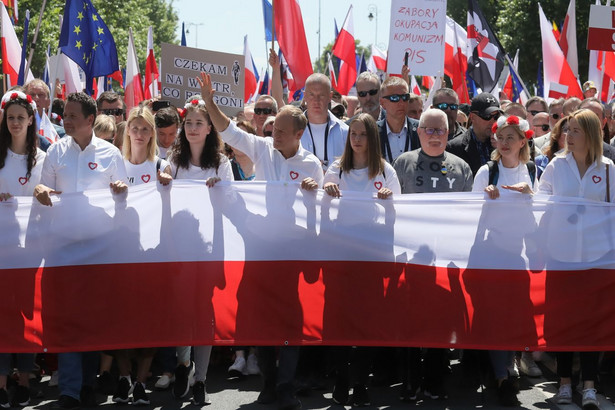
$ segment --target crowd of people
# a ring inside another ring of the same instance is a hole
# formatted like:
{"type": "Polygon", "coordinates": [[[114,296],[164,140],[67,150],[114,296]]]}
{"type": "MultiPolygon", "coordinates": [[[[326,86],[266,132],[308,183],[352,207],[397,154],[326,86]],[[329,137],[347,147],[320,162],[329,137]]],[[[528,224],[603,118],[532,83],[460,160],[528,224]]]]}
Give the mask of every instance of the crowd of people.
{"type": "MultiPolygon", "coordinates": [[[[202,93],[189,99],[184,106],[155,109],[151,99],[127,112],[121,95],[106,91],[96,100],[81,91],[51,102],[50,89],[39,79],[10,90],[2,97],[0,139],[0,202],[15,196],[33,195],[41,204],[52,206],[54,195],[108,187],[113,194],[124,192],[131,186],[150,183],[170,184],[173,179],[203,179],[212,190],[219,181],[281,181],[300,184],[302,190],[320,190],[337,199],[347,191],[372,192],[380,201],[408,193],[482,191],[489,200],[497,200],[506,190],[529,196],[535,192],[610,202],[615,201],[615,190],[609,186],[615,178],[615,119],[611,106],[597,100],[592,82],[584,84],[585,99],[560,99],[547,103],[542,97],[532,97],[524,106],[487,93],[477,94],[469,104],[461,105],[454,89],[442,88],[433,92],[431,106],[424,111],[422,97],[410,93],[407,75],[380,80],[377,74],[362,72],[356,82],[356,97],[335,95],[326,76],[316,73],[307,78],[304,101],[287,104],[282,94],[278,56],[272,51],[270,57],[273,73],[272,95],[263,95],[231,119],[216,106],[211,78],[203,73],[198,79],[202,93]],[[54,126],[61,138],[52,144],[39,134],[37,120],[52,106],[54,126]],[[590,175],[605,175],[597,182],[590,175]]],[[[131,351],[60,353],[50,383],[58,384],[60,395],[52,408],[71,409],[96,405],[94,386],[114,380],[113,402],[150,405],[146,387],[153,359],[161,363],[162,372],[154,384],[157,389],[170,389],[175,398],[201,405],[212,403],[205,387],[212,346],[183,346],[131,351]],[[133,358],[136,362],[136,373],[131,375],[133,358]],[[113,360],[118,370],[112,372],[113,360]]],[[[297,346],[269,347],[234,347],[234,360],[228,372],[235,375],[262,374],[263,384],[258,403],[276,403],[281,410],[301,408],[295,391],[306,384],[297,382],[302,355],[324,361],[325,354],[297,346]]],[[[449,357],[446,349],[412,347],[396,350],[403,363],[401,400],[414,401],[420,393],[435,400],[448,397],[443,385],[449,357]]],[[[336,404],[370,405],[368,377],[379,351],[369,348],[331,347],[336,381],[332,398],[336,404]]],[[[517,406],[519,373],[534,377],[542,375],[531,352],[492,351],[488,353],[501,405],[517,406]]],[[[34,371],[35,355],[2,353],[0,357],[0,408],[29,405],[29,374],[34,371]],[[7,382],[14,371],[18,375],[13,397],[9,401],[7,382]]],[[[597,408],[596,387],[598,353],[581,353],[584,408],[597,408]]],[[[559,405],[572,402],[571,375],[572,353],[557,353],[560,388],[555,400],[559,405]]]]}

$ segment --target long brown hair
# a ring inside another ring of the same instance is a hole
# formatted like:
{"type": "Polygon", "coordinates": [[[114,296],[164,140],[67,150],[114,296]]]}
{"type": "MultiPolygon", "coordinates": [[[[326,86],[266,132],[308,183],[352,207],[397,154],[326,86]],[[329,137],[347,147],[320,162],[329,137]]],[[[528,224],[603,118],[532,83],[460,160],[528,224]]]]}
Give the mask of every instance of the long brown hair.
{"type": "Polygon", "coordinates": [[[556,123],[551,132],[549,141],[544,151],[545,156],[551,161],[555,154],[555,153],[565,147],[560,147],[559,143],[559,139],[562,133],[564,127],[568,125],[569,116],[565,116],[556,123]]]}
{"type": "Polygon", "coordinates": [[[217,170],[220,164],[220,151],[222,146],[221,139],[211,120],[207,111],[203,105],[192,105],[186,108],[180,132],[173,146],[172,161],[179,167],[189,169],[191,154],[190,145],[186,137],[185,126],[185,119],[190,111],[194,111],[198,112],[204,116],[211,128],[210,132],[206,137],[205,144],[201,153],[199,166],[203,169],[214,168],[217,170]]]}
{"type": "MultiPolygon", "coordinates": [[[[8,151],[12,141],[12,136],[9,130],[6,117],[8,109],[11,105],[18,105],[25,108],[29,117],[33,117],[34,116],[34,112],[30,104],[25,100],[19,98],[14,100],[9,100],[6,104],[4,108],[2,121],[0,129],[0,169],[4,168],[8,151]]],[[[38,142],[37,124],[34,117],[31,125],[28,126],[26,136],[27,173],[26,174],[26,178],[30,178],[31,174],[31,171],[37,163],[36,159],[38,142]]]]}
{"type": "Polygon", "coordinates": [[[366,130],[367,140],[368,177],[372,179],[384,172],[384,160],[381,153],[380,140],[376,122],[370,114],[362,113],[355,118],[350,123],[344,151],[340,159],[340,169],[345,172],[350,172],[354,167],[354,153],[352,149],[350,138],[350,130],[355,123],[362,122],[366,130]]]}

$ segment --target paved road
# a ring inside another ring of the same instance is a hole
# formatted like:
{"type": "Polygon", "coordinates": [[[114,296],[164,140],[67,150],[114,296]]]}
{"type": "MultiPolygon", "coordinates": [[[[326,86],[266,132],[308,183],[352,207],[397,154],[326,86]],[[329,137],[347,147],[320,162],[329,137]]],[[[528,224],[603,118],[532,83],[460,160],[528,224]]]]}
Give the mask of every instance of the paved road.
{"type": "MultiPolygon", "coordinates": [[[[372,404],[369,408],[380,409],[406,409],[410,408],[433,409],[468,409],[481,408],[498,409],[496,393],[493,387],[475,391],[467,387],[461,387],[466,384],[458,361],[452,361],[452,374],[447,379],[447,390],[449,398],[445,400],[434,400],[427,398],[421,398],[415,403],[401,403],[398,398],[399,385],[383,387],[370,387],[370,393],[372,404]]],[[[203,407],[208,410],[221,409],[268,410],[276,407],[260,405],[255,402],[260,388],[260,380],[258,376],[251,376],[239,381],[230,381],[226,379],[226,369],[228,365],[224,360],[211,366],[208,376],[208,391],[212,400],[212,405],[203,407]]],[[[557,406],[551,399],[557,390],[556,378],[554,373],[555,365],[551,356],[545,355],[544,360],[539,364],[545,376],[533,379],[522,377],[520,394],[521,408],[530,409],[553,409],[572,410],[580,408],[581,395],[575,392],[573,404],[557,406]]],[[[300,398],[304,409],[343,409],[331,401],[331,389],[334,381],[329,380],[329,389],[321,391],[314,391],[308,396],[300,398]]],[[[197,408],[187,402],[180,402],[172,398],[170,391],[151,391],[150,395],[151,405],[140,408],[175,410],[183,408],[194,409],[197,408]]],[[[45,409],[51,401],[57,397],[57,388],[47,387],[48,376],[44,376],[40,383],[33,384],[33,392],[38,392],[40,397],[33,399],[31,405],[26,409],[45,409]]],[[[615,377],[611,374],[603,374],[600,398],[602,410],[615,409],[612,401],[615,397],[615,377]]],[[[100,409],[119,410],[131,409],[131,405],[117,405],[111,402],[111,397],[99,395],[100,409]]],[[[153,389],[155,378],[148,382],[148,389],[153,389]]]]}

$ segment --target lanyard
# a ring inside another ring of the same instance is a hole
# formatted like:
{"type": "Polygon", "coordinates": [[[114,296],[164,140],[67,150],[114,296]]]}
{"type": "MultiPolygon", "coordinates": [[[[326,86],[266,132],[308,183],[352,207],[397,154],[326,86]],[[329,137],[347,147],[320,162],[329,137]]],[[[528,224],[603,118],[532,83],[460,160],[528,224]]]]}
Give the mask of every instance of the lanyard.
{"type": "MultiPolygon", "coordinates": [[[[325,129],[324,140],[324,158],[323,163],[326,167],[328,164],[328,143],[327,145],[329,130],[329,114],[327,114],[327,121],[325,129]]],[[[314,155],[316,152],[316,148],[309,121],[309,117],[308,119],[307,126],[309,131],[312,143],[314,150],[314,155]]],[[[306,119],[307,117],[307,111],[306,113],[306,119]]]]}
{"type": "MultiPolygon", "coordinates": [[[[388,134],[387,135],[385,139],[384,137],[384,142],[386,151],[386,155],[388,155],[388,162],[391,163],[393,162],[393,158],[391,149],[389,141],[388,134]]],[[[411,129],[407,128],[406,135],[406,139],[404,147],[404,152],[408,152],[410,138],[409,135],[410,130],[411,129]]],[[[385,126],[386,128],[386,123],[385,126]]]]}

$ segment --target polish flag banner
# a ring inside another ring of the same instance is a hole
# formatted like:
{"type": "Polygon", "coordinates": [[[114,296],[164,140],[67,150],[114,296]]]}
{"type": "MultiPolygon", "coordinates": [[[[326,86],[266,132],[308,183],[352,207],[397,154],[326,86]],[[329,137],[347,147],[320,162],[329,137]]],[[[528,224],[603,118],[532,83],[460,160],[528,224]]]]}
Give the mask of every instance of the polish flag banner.
{"type": "Polygon", "coordinates": [[[257,86],[259,79],[253,58],[250,50],[248,44],[247,34],[244,38],[244,68],[245,72],[244,91],[244,102],[248,102],[252,96],[254,96],[257,92],[257,86]]]}
{"type": "MultiPolygon", "coordinates": [[[[167,187],[149,183],[129,188],[125,195],[113,195],[108,189],[53,196],[53,207],[40,206],[32,197],[15,197],[0,204],[0,272],[4,289],[10,290],[11,297],[0,298],[0,314],[3,326],[0,351],[21,352],[87,351],[123,348],[186,345],[338,345],[450,347],[470,349],[596,351],[615,350],[615,304],[611,303],[615,287],[615,249],[612,234],[615,228],[615,207],[609,203],[508,192],[495,201],[477,193],[400,195],[388,200],[378,200],[374,194],[347,192],[338,200],[319,191],[305,192],[296,184],[253,182],[249,184],[221,182],[209,190],[202,181],[175,181],[167,187]]],[[[448,184],[444,176],[432,183],[448,184]]]]}
{"type": "Polygon", "coordinates": [[[539,3],[538,7],[542,41],[542,57],[544,72],[544,93],[548,100],[561,97],[563,98],[572,97],[583,99],[583,95],[580,86],[552,32],[552,28],[539,3]]]}
{"type": "Polygon", "coordinates": [[[412,75],[411,78],[410,88],[410,92],[411,92],[416,95],[422,95],[421,90],[416,79],[414,75],[412,75]]]}
{"type": "Polygon", "coordinates": [[[304,87],[306,79],[313,73],[312,65],[306,38],[304,26],[301,11],[298,0],[273,0],[274,11],[275,31],[280,47],[283,51],[289,67],[294,77],[296,89],[300,89],[304,87]]]}
{"type": "Polygon", "coordinates": [[[339,74],[337,80],[337,86],[336,90],[343,95],[347,95],[355,83],[357,78],[356,55],[356,48],[355,44],[352,11],[353,7],[351,4],[342,28],[338,35],[331,52],[343,62],[340,67],[339,74]]]}
{"type": "Polygon", "coordinates": [[[148,49],[145,70],[144,94],[145,99],[150,99],[156,97],[158,97],[160,88],[159,73],[153,46],[153,29],[150,25],[148,32],[148,49]]]}
{"type": "Polygon", "coordinates": [[[371,72],[376,73],[379,71],[386,72],[387,64],[387,52],[378,48],[372,44],[371,49],[371,55],[367,65],[368,70],[371,72]]]}
{"type": "Polygon", "coordinates": [[[125,94],[124,98],[127,112],[129,112],[132,108],[137,106],[144,99],[143,90],[137,57],[132,34],[132,30],[129,30],[126,65],[125,94]]]}
{"type": "Polygon", "coordinates": [[[7,89],[18,84],[18,75],[21,63],[21,58],[22,48],[16,34],[12,23],[4,3],[0,4],[1,10],[1,41],[2,63],[2,73],[4,74],[5,82],[7,79],[7,89]]]}
{"type": "Polygon", "coordinates": [[[337,80],[334,67],[332,62],[331,55],[329,55],[328,62],[329,78],[330,76],[331,85],[333,89],[337,90],[338,87],[337,80]]]}
{"type": "Polygon", "coordinates": [[[451,78],[452,82],[452,87],[456,92],[459,97],[459,103],[470,103],[469,94],[467,88],[466,78],[467,66],[467,35],[466,30],[447,15],[446,20],[445,43],[445,63],[444,68],[445,74],[451,78]]]}
{"type": "Polygon", "coordinates": [[[576,21],[575,0],[570,0],[560,36],[560,37],[558,42],[575,77],[578,77],[578,61],[577,46],[576,21]]]}

